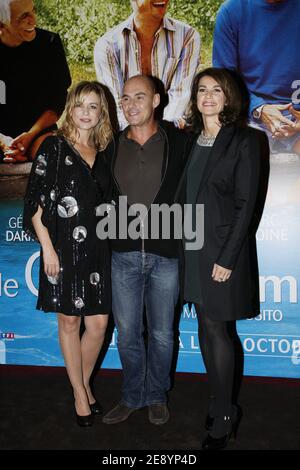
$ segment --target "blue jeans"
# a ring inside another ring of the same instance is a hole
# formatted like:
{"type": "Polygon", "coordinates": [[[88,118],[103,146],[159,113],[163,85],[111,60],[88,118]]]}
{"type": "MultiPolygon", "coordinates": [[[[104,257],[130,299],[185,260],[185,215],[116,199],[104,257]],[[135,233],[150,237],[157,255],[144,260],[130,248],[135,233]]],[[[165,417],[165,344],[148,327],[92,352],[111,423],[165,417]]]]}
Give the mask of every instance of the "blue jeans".
{"type": "Polygon", "coordinates": [[[166,402],[167,398],[166,393],[170,387],[170,369],[173,355],[174,333],[173,328],[175,307],[178,299],[179,289],[178,260],[174,258],[168,258],[149,253],[137,252],[114,252],[112,254],[112,306],[114,319],[118,334],[118,349],[123,369],[123,382],[121,403],[133,408],[139,408],[153,404],[166,402]],[[143,336],[144,328],[143,315],[145,305],[146,311],[148,334],[148,345],[147,354],[143,336]]]}

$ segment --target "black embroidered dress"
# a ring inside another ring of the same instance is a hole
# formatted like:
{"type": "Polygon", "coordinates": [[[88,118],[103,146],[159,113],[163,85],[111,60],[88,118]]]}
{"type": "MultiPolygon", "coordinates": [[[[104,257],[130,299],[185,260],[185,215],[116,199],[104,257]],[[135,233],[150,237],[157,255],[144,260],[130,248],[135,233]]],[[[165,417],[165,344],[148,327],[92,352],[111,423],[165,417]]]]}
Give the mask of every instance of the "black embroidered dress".
{"type": "Polygon", "coordinates": [[[110,255],[108,241],[97,238],[96,231],[96,226],[99,219],[96,215],[96,207],[103,202],[103,195],[109,180],[108,172],[103,171],[103,178],[100,186],[94,179],[92,170],[79,153],[64,137],[52,136],[45,139],[33,163],[24,203],[23,227],[36,240],[36,236],[31,219],[40,205],[43,209],[42,222],[47,228],[60,262],[60,275],[56,278],[45,276],[42,253],[40,259],[39,293],[38,297],[37,308],[46,312],[58,312],[66,314],[79,316],[109,313],[111,306],[110,255]]]}

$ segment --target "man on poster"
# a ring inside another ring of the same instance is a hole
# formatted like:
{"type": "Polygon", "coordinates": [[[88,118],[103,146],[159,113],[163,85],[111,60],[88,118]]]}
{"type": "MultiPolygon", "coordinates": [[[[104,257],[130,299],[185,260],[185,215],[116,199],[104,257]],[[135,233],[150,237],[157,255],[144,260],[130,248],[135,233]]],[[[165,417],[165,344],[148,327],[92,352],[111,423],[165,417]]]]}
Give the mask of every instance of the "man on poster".
{"type": "Polygon", "coordinates": [[[270,138],[271,150],[275,152],[289,151],[300,153],[300,109],[299,90],[297,91],[297,82],[300,78],[300,68],[298,44],[300,43],[300,29],[299,25],[300,11],[300,2],[296,0],[226,0],[221,6],[217,15],[214,33],[213,56],[213,65],[217,67],[224,67],[236,70],[240,73],[246,84],[250,95],[250,116],[254,126],[258,126],[266,130],[270,138]]]}
{"type": "Polygon", "coordinates": [[[71,79],[63,47],[59,35],[36,27],[36,15],[33,0],[0,0],[0,82],[5,85],[5,94],[3,91],[0,107],[0,159],[4,155],[4,161],[13,163],[18,162],[24,162],[33,158],[38,147],[46,134],[56,128],[56,123],[64,108],[67,92],[71,79]]]}
{"type": "Polygon", "coordinates": [[[124,82],[130,77],[139,74],[155,76],[162,81],[168,94],[169,102],[164,111],[164,120],[173,121],[177,127],[183,128],[185,124],[184,113],[189,100],[192,81],[199,64],[200,54],[200,36],[192,27],[182,22],[166,16],[169,0],[131,0],[133,14],[123,22],[103,35],[96,43],[94,57],[97,79],[108,87],[114,96],[117,106],[119,122],[121,129],[127,127],[127,122],[124,116],[120,102],[124,82]]]}

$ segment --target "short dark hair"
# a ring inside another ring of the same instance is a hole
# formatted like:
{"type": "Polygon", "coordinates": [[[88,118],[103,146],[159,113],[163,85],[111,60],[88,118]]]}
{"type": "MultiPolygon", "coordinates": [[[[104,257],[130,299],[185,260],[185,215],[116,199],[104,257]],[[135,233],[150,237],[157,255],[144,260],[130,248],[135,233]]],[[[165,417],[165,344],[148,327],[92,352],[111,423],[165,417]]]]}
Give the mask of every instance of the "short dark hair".
{"type": "Polygon", "coordinates": [[[204,128],[203,123],[202,116],[197,106],[197,96],[200,79],[205,76],[208,76],[214,79],[221,87],[226,97],[226,104],[223,111],[219,115],[219,119],[222,125],[223,126],[233,123],[239,126],[243,127],[247,125],[247,117],[248,113],[245,107],[247,101],[247,97],[245,97],[245,89],[240,77],[232,71],[224,68],[217,68],[211,67],[203,70],[196,75],[193,81],[187,121],[187,125],[195,132],[200,132],[204,128]]]}

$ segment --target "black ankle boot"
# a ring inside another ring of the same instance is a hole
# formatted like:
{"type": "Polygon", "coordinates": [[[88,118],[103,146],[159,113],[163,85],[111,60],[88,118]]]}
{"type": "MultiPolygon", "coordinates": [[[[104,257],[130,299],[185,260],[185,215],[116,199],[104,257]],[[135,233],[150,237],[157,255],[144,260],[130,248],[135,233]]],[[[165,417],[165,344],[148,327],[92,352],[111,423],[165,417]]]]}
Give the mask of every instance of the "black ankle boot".
{"type": "Polygon", "coordinates": [[[215,398],[214,396],[210,396],[210,399],[208,413],[205,420],[205,428],[207,431],[211,431],[211,429],[212,429],[215,417],[215,398]]]}

